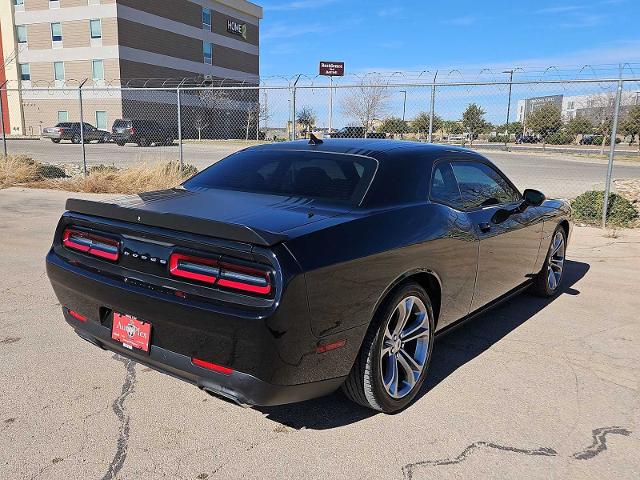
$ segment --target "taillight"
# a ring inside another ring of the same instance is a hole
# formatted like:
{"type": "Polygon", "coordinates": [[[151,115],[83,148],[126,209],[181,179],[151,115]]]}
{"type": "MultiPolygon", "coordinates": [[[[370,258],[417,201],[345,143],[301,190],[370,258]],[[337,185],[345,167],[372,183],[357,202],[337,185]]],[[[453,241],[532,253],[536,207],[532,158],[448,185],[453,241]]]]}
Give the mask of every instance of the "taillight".
{"type": "Polygon", "coordinates": [[[129,134],[134,135],[135,135],[136,131],[135,128],[130,128],[128,129],[129,133],[129,134]]]}
{"type": "Polygon", "coordinates": [[[64,128],[60,128],[58,129],[60,134],[62,134],[66,131],[65,130],[64,128]]]}
{"type": "Polygon", "coordinates": [[[112,261],[117,261],[119,257],[119,250],[120,242],[116,240],[91,233],[70,228],[66,228],[63,234],[62,241],[64,246],[68,248],[112,261]]]}
{"type": "Polygon", "coordinates": [[[75,311],[68,308],[67,307],[67,312],[74,318],[82,322],[86,322],[87,321],[87,317],[75,311]]]}
{"type": "Polygon", "coordinates": [[[233,373],[233,369],[209,362],[193,357],[192,356],[191,361],[194,365],[214,371],[225,375],[229,375],[233,373]]]}
{"type": "Polygon", "coordinates": [[[264,295],[268,295],[272,289],[270,277],[268,272],[254,268],[222,261],[178,253],[173,253],[169,260],[169,270],[171,275],[222,287],[264,295]]]}

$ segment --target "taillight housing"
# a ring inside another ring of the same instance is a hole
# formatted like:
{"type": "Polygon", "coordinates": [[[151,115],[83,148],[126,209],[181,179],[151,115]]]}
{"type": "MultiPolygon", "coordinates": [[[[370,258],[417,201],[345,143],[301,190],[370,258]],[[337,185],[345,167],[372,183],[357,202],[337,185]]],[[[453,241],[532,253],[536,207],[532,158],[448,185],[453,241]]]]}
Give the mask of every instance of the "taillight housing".
{"type": "Polygon", "coordinates": [[[135,135],[136,131],[136,129],[132,127],[128,129],[130,135],[135,135]]]}
{"type": "Polygon", "coordinates": [[[169,260],[169,271],[171,275],[207,284],[260,295],[269,295],[272,291],[271,275],[267,271],[234,263],[227,260],[219,260],[179,253],[172,253],[169,260]]]}
{"type": "Polygon", "coordinates": [[[62,244],[67,248],[88,254],[93,256],[112,261],[117,261],[120,253],[120,241],[92,233],[72,228],[66,228],[63,233],[62,240],[62,244]]]}

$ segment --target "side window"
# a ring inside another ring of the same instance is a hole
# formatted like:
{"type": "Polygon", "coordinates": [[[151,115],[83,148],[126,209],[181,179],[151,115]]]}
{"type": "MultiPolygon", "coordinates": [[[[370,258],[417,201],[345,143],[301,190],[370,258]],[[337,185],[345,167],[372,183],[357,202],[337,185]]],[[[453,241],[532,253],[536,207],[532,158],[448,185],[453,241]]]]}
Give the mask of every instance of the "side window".
{"type": "Polygon", "coordinates": [[[451,164],[447,162],[443,162],[436,165],[434,169],[431,182],[430,197],[432,201],[450,206],[457,209],[463,208],[461,196],[456,180],[452,170],[451,164]]]}
{"type": "Polygon", "coordinates": [[[499,173],[489,166],[480,162],[464,161],[459,162],[452,162],[451,165],[459,186],[462,197],[462,202],[465,209],[504,204],[515,202],[521,200],[521,196],[499,173]]]}

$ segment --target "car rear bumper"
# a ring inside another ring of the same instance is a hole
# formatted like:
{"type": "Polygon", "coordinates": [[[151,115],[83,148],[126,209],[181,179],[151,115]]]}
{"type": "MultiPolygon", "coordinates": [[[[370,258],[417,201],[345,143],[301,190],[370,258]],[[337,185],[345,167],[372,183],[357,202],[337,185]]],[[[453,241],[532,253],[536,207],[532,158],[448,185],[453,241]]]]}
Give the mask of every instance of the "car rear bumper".
{"type": "Polygon", "coordinates": [[[118,133],[111,133],[111,140],[115,142],[123,142],[127,143],[130,142],[134,142],[134,140],[130,134],[118,133]]]}
{"type": "Polygon", "coordinates": [[[112,351],[161,372],[186,381],[210,393],[233,401],[241,405],[271,406],[303,401],[329,394],[339,388],[344,381],[345,377],[336,378],[303,384],[286,386],[270,384],[248,374],[235,371],[229,374],[217,373],[193,364],[189,357],[155,346],[151,348],[149,354],[129,350],[111,338],[110,329],[96,322],[82,322],[72,317],[68,312],[63,310],[66,321],[70,324],[81,338],[102,349],[112,351]]]}
{"type": "MultiPolygon", "coordinates": [[[[350,369],[353,353],[344,348],[322,353],[316,351],[320,341],[312,332],[308,320],[306,295],[301,295],[296,285],[289,285],[291,297],[283,299],[277,310],[243,315],[219,306],[194,302],[123,282],[68,262],[51,250],[47,257],[47,274],[63,309],[66,320],[82,338],[98,346],[192,383],[212,393],[249,405],[275,405],[300,401],[331,393],[341,385],[350,369]],[[111,338],[113,311],[133,315],[152,325],[149,354],[138,350],[130,350],[111,338]],[[228,375],[194,365],[191,358],[196,358],[233,370],[228,375]],[[68,308],[86,317],[82,322],[68,314],[68,308]]],[[[323,338],[323,343],[336,340],[323,338]]],[[[350,346],[357,348],[355,340],[350,346]]]]}
{"type": "Polygon", "coordinates": [[[61,140],[64,138],[63,137],[60,133],[44,132],[43,132],[41,136],[43,138],[50,139],[54,139],[61,140]]]}

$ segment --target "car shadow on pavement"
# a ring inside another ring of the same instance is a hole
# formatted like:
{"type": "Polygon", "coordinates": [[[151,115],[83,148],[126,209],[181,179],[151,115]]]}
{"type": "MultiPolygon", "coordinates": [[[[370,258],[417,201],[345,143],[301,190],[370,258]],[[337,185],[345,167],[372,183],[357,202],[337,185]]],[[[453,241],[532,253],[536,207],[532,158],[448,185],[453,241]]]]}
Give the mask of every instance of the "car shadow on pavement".
{"type": "MultiPolygon", "coordinates": [[[[560,294],[552,298],[541,298],[526,293],[516,296],[503,304],[472,320],[453,331],[437,339],[426,381],[414,402],[419,402],[422,397],[459,368],[475,358],[528,320],[551,303],[564,295],[580,295],[579,291],[572,287],[586,275],[591,267],[585,263],[567,260],[565,264],[565,276],[560,294]]],[[[322,430],[345,426],[373,416],[378,413],[349,402],[342,392],[338,391],[332,395],[299,403],[275,407],[255,407],[269,419],[295,429],[304,428],[322,430]]]]}

